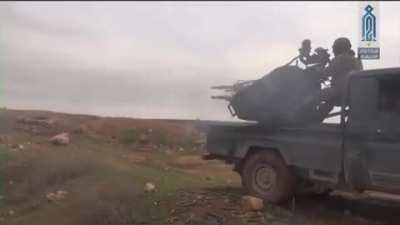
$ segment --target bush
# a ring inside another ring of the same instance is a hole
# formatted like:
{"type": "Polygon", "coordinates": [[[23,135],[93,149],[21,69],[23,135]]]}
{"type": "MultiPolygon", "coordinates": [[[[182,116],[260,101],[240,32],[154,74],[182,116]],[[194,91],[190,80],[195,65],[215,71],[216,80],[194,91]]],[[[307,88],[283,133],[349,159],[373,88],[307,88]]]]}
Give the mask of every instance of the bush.
{"type": "Polygon", "coordinates": [[[171,147],[172,146],[175,144],[170,140],[172,139],[168,137],[167,132],[168,131],[157,130],[152,132],[150,137],[152,142],[158,145],[167,146],[171,147]]]}
{"type": "Polygon", "coordinates": [[[189,134],[190,135],[184,135],[182,138],[181,145],[186,149],[191,149],[195,147],[195,138],[194,136],[189,134]]]}
{"type": "Polygon", "coordinates": [[[138,139],[138,135],[139,135],[136,129],[132,128],[131,129],[123,130],[121,133],[120,137],[120,141],[122,144],[129,145],[136,143],[136,142],[138,139]]]}

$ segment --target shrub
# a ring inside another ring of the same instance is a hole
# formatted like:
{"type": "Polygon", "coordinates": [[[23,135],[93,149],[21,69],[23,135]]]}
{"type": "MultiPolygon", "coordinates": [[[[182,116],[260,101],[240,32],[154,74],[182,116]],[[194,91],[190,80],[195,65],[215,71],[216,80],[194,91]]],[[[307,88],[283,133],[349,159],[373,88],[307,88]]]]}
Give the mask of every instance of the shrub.
{"type": "Polygon", "coordinates": [[[123,130],[121,133],[120,138],[119,138],[121,143],[126,145],[135,144],[138,139],[138,135],[139,135],[136,129],[134,128],[129,128],[131,129],[123,130]]]}

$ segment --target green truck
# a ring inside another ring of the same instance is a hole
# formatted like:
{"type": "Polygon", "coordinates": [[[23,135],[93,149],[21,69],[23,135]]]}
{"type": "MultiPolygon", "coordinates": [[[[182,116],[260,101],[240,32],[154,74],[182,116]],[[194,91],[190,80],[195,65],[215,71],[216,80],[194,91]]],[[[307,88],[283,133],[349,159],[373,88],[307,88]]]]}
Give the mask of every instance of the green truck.
{"type": "Polygon", "coordinates": [[[339,190],[359,193],[374,192],[389,194],[400,194],[400,68],[387,68],[385,69],[365,70],[351,73],[348,79],[344,102],[338,115],[340,122],[336,124],[323,123],[292,127],[269,127],[258,123],[244,122],[209,122],[207,129],[207,141],[206,146],[208,154],[203,158],[208,159],[218,159],[234,165],[234,170],[240,174],[244,188],[252,195],[256,196],[275,203],[284,202],[304,190],[312,190],[319,194],[328,193],[333,190],[339,190]]]}

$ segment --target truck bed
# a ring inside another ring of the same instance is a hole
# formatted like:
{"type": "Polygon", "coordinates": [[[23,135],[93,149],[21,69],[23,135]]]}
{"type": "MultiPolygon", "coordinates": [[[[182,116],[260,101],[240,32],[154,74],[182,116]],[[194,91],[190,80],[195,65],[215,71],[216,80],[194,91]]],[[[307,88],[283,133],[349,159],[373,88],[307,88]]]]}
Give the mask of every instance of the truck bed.
{"type": "Polygon", "coordinates": [[[215,134],[219,136],[219,135],[235,137],[244,137],[255,138],[257,137],[262,138],[266,138],[270,135],[279,133],[294,132],[307,132],[305,133],[313,132],[311,133],[318,132],[329,133],[333,132],[336,133],[341,131],[339,124],[322,124],[310,126],[298,127],[282,127],[278,128],[262,126],[257,123],[247,122],[207,122],[207,133],[209,138],[213,138],[215,134]]]}
{"type": "Polygon", "coordinates": [[[274,149],[278,151],[285,160],[287,164],[302,168],[309,168],[336,174],[341,170],[342,156],[342,130],[340,124],[322,124],[303,127],[285,127],[277,128],[261,126],[256,123],[246,122],[211,122],[208,124],[207,137],[207,143],[206,147],[209,154],[222,159],[228,162],[244,158],[248,152],[255,148],[274,149]]]}

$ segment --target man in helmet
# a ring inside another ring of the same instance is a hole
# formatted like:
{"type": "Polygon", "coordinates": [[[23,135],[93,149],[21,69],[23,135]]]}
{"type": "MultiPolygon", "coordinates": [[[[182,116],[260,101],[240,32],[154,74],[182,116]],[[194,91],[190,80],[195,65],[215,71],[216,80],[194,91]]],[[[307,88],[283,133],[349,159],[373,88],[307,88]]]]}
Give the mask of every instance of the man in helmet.
{"type": "Polygon", "coordinates": [[[308,39],[304,39],[301,44],[301,48],[299,50],[299,59],[304,65],[308,65],[309,64],[309,60],[311,51],[311,41],[308,39]]]}
{"type": "Polygon", "coordinates": [[[335,40],[332,48],[334,57],[329,64],[323,71],[324,76],[331,77],[331,88],[327,88],[322,90],[321,94],[318,100],[317,114],[317,118],[321,119],[325,118],[328,113],[332,110],[334,106],[342,106],[344,93],[345,91],[347,78],[350,72],[355,71],[362,70],[361,60],[355,58],[355,54],[351,48],[351,44],[348,38],[342,37],[335,40]]]}
{"type": "Polygon", "coordinates": [[[326,75],[331,77],[331,88],[326,94],[327,100],[331,102],[334,106],[341,106],[343,93],[344,93],[346,84],[346,80],[350,72],[355,71],[362,70],[362,66],[359,60],[354,56],[354,52],[351,48],[351,44],[349,38],[342,37],[335,40],[332,48],[334,56],[328,67],[324,71],[326,75]]]}
{"type": "Polygon", "coordinates": [[[299,55],[298,59],[306,66],[310,65],[311,64],[320,64],[322,68],[323,67],[329,62],[329,57],[328,50],[320,47],[316,49],[315,50],[313,55],[310,54],[312,49],[311,46],[311,41],[308,39],[304,39],[301,44],[301,48],[299,50],[299,55]]]}

